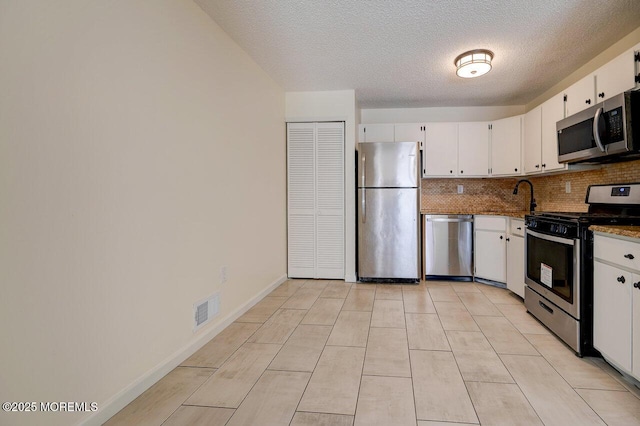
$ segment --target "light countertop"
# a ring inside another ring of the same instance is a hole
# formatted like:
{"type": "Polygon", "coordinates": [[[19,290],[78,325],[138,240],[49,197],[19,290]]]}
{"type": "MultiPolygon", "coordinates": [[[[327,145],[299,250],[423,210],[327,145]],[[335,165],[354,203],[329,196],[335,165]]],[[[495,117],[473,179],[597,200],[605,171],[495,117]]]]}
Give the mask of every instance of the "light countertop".
{"type": "Polygon", "coordinates": [[[494,211],[482,211],[478,210],[466,211],[438,211],[422,209],[420,214],[427,215],[425,214],[442,215],[485,215],[506,216],[514,218],[523,219],[525,215],[529,213],[528,211],[502,211],[498,212],[494,211]]]}
{"type": "Polygon", "coordinates": [[[624,226],[602,225],[592,225],[588,228],[595,232],[599,232],[629,237],[634,238],[640,238],[640,226],[624,226]]]}

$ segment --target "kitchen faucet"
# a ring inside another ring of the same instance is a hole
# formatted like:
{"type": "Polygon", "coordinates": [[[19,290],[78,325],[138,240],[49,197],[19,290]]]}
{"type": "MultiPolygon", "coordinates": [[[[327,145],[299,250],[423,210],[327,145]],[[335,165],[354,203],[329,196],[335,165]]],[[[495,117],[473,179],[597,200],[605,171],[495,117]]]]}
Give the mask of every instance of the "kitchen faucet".
{"type": "Polygon", "coordinates": [[[531,212],[535,211],[534,210],[537,205],[534,196],[534,190],[533,185],[529,180],[525,179],[522,179],[517,182],[512,194],[517,195],[518,193],[518,188],[520,184],[524,182],[528,183],[531,189],[530,211],[531,212]]]}

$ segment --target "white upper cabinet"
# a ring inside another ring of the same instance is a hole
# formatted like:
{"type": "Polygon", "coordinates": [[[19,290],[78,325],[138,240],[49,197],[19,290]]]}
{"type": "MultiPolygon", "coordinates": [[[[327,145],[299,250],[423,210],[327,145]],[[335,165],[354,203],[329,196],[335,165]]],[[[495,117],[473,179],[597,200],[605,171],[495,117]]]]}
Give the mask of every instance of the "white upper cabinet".
{"type": "Polygon", "coordinates": [[[595,72],[596,96],[596,102],[600,102],[618,94],[632,89],[635,85],[635,57],[634,50],[631,49],[604,65],[595,72]]]}
{"type": "Polygon", "coordinates": [[[422,148],[425,138],[425,125],[421,123],[404,123],[402,124],[361,124],[359,127],[359,142],[399,142],[416,141],[420,142],[422,148]]]}
{"type": "Polygon", "coordinates": [[[522,130],[522,115],[494,121],[491,126],[491,163],[492,175],[497,176],[502,175],[513,176],[521,174],[521,152],[522,130]]]}
{"type": "Polygon", "coordinates": [[[585,109],[595,104],[595,77],[594,73],[592,73],[567,88],[565,92],[566,98],[566,111],[565,116],[569,116],[585,109]]]}
{"type": "Polygon", "coordinates": [[[458,163],[458,123],[429,123],[425,125],[426,131],[424,153],[424,165],[426,170],[425,177],[451,177],[456,175],[458,163]]]}
{"type": "Polygon", "coordinates": [[[419,141],[422,149],[425,139],[425,125],[421,123],[415,124],[415,123],[408,124],[394,124],[394,142],[412,142],[419,141]]]}
{"type": "Polygon", "coordinates": [[[612,97],[618,94],[636,87],[635,76],[636,78],[635,52],[634,49],[630,49],[571,86],[565,92],[567,97],[566,104],[566,115],[567,117],[585,109],[597,103],[612,97]]]}
{"type": "Polygon", "coordinates": [[[524,119],[524,172],[527,174],[542,172],[542,139],[541,135],[542,129],[541,106],[538,106],[525,114],[524,119]]]}
{"type": "Polygon", "coordinates": [[[546,101],[546,102],[525,114],[524,121],[524,170],[526,174],[533,174],[543,172],[559,171],[567,169],[567,165],[558,163],[558,155],[556,123],[564,118],[564,94],[560,93],[546,101]]]}
{"type": "Polygon", "coordinates": [[[390,142],[394,141],[394,124],[361,124],[359,127],[359,142],[390,142]]]}
{"type": "Polygon", "coordinates": [[[568,165],[558,163],[558,152],[556,123],[564,118],[564,95],[561,93],[545,101],[541,106],[541,117],[542,163],[541,165],[543,172],[557,171],[566,169],[568,165]]]}
{"type": "Polygon", "coordinates": [[[488,122],[467,122],[458,124],[458,176],[487,176],[489,173],[489,143],[490,131],[488,122]]]}

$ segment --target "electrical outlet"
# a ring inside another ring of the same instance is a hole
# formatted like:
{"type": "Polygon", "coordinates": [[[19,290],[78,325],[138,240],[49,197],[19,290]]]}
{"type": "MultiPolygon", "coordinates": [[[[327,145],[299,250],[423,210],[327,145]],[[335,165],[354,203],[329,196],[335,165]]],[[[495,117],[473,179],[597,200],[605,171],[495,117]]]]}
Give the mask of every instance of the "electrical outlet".
{"type": "Polygon", "coordinates": [[[463,194],[464,190],[464,189],[463,185],[459,184],[461,185],[457,185],[457,193],[459,194],[463,194]]]}
{"type": "Polygon", "coordinates": [[[565,184],[565,192],[567,193],[571,193],[571,182],[569,181],[568,180],[565,184]]]}
{"type": "Polygon", "coordinates": [[[228,273],[227,266],[222,266],[220,270],[220,284],[225,284],[227,281],[228,277],[228,273]]]}

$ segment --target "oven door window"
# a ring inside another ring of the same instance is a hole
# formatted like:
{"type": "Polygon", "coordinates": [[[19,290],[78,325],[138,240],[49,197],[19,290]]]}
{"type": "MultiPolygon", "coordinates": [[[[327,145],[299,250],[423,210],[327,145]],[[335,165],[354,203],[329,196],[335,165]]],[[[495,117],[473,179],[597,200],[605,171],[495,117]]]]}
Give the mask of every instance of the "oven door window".
{"type": "Polygon", "coordinates": [[[548,240],[527,233],[527,248],[526,271],[528,278],[549,289],[561,298],[569,303],[573,304],[574,294],[573,286],[574,278],[574,265],[573,261],[574,253],[574,246],[558,242],[548,240]]]}

